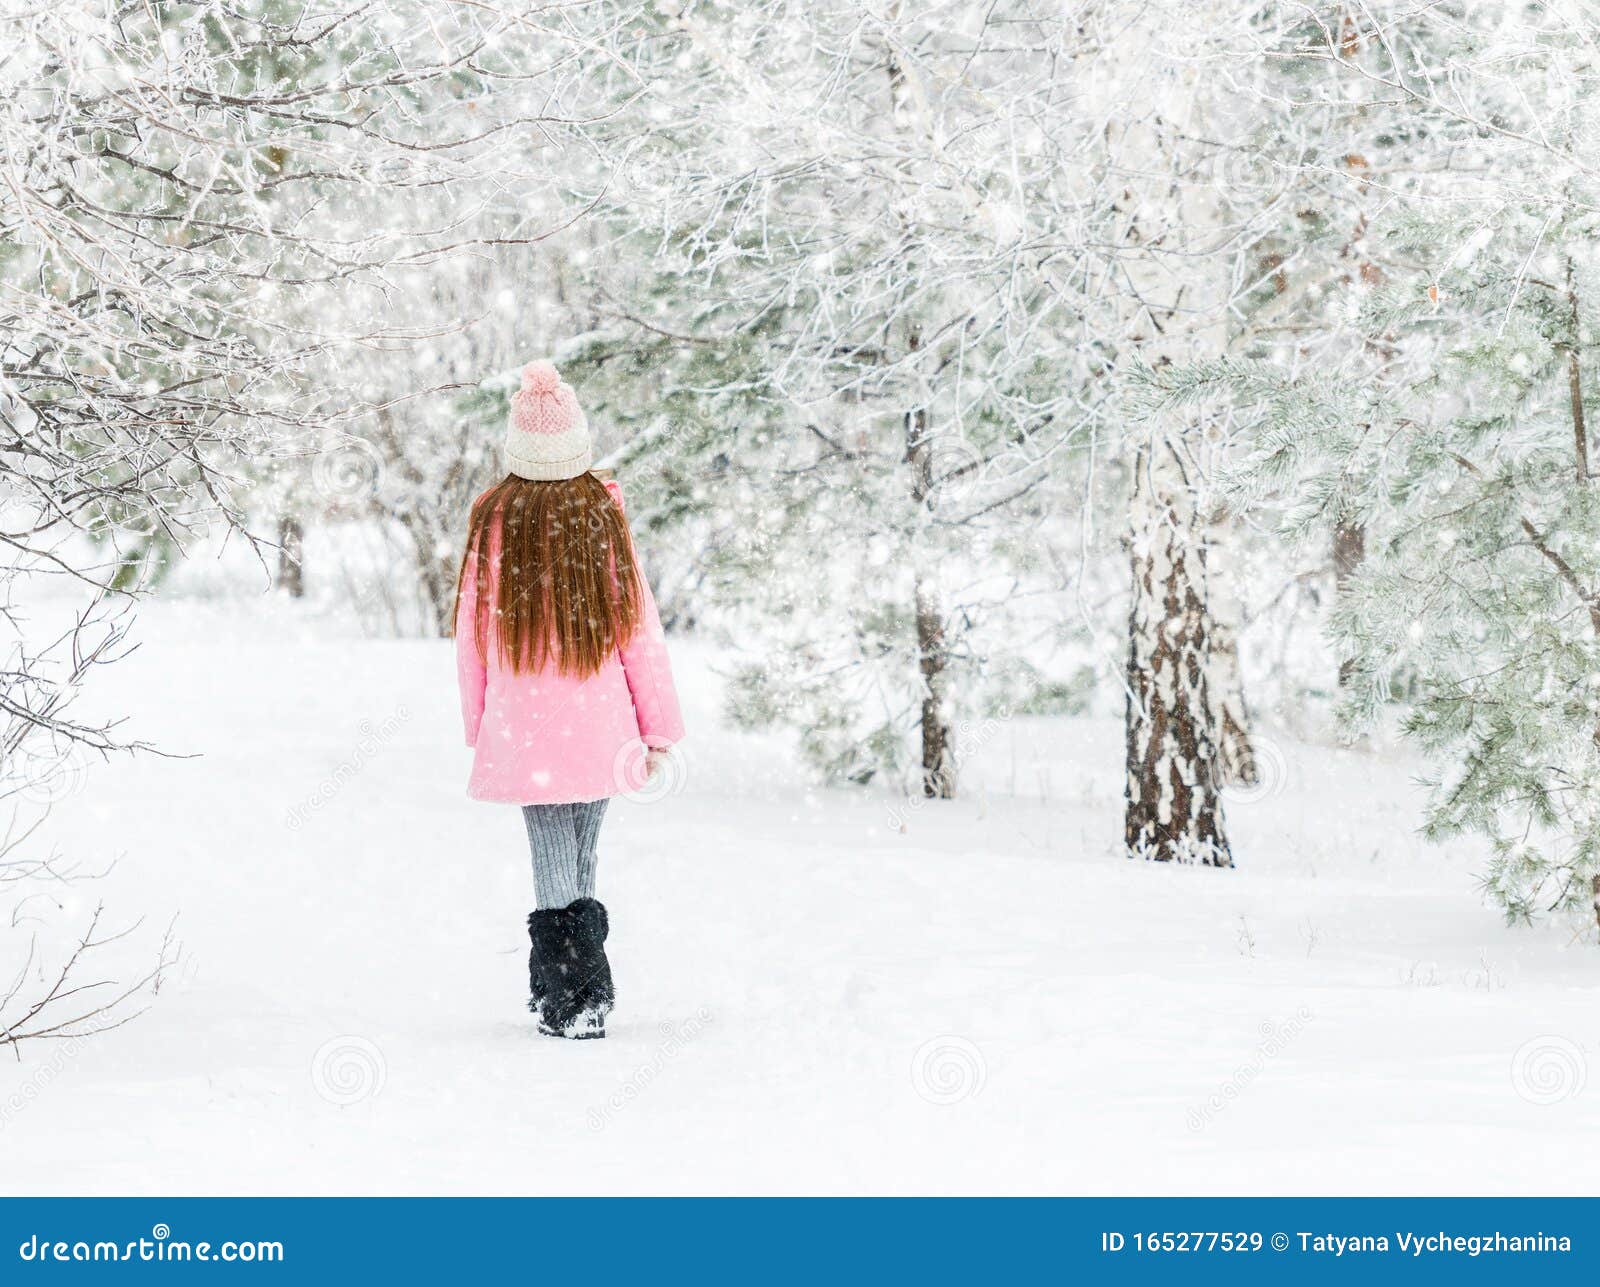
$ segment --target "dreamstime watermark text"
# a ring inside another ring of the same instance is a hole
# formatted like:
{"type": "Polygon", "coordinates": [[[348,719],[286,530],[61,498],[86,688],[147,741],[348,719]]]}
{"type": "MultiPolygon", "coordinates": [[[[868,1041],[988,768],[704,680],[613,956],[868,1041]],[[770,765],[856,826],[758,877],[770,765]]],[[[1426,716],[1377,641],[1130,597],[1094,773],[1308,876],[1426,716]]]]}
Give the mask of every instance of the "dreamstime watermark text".
{"type": "Polygon", "coordinates": [[[1237,1100],[1244,1092],[1283,1051],[1299,1037],[1315,1016],[1310,1008],[1301,1005],[1291,1018],[1282,1021],[1269,1019],[1262,1022],[1258,1030],[1260,1039],[1248,1059],[1234,1070],[1233,1075],[1202,1103],[1192,1106],[1186,1116],[1190,1131],[1199,1132],[1237,1100]]]}
{"type": "Polygon", "coordinates": [[[285,825],[292,831],[299,831],[311,817],[333,800],[345,786],[369,764],[398,733],[410,718],[409,709],[403,705],[378,724],[363,719],[359,726],[360,737],[351,753],[328,774],[305,799],[291,807],[285,815],[285,825]]]}
{"type": "Polygon", "coordinates": [[[134,1263],[257,1262],[282,1263],[286,1256],[282,1241],[248,1241],[226,1240],[221,1242],[174,1240],[168,1225],[157,1222],[147,1236],[127,1241],[103,1239],[93,1241],[57,1239],[35,1233],[18,1246],[18,1259],[24,1263],[134,1263]]]}

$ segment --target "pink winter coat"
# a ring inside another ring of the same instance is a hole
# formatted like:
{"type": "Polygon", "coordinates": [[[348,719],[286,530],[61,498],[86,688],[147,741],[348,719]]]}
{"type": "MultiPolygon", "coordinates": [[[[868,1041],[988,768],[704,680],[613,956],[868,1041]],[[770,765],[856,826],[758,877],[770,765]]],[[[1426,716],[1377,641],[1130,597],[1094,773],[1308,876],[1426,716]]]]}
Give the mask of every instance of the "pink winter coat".
{"type": "MultiPolygon", "coordinates": [[[[637,789],[644,784],[645,748],[666,748],[682,738],[684,730],[656,604],[641,571],[644,612],[638,633],[595,674],[581,680],[549,669],[517,675],[495,654],[486,663],[475,645],[473,625],[477,607],[476,570],[469,558],[456,623],[457,667],[466,740],[475,752],[468,790],[473,799],[521,804],[590,801],[637,789]]],[[[489,587],[497,585],[499,546],[491,540],[489,587]]],[[[621,507],[621,490],[613,480],[605,484],[621,507]]]]}

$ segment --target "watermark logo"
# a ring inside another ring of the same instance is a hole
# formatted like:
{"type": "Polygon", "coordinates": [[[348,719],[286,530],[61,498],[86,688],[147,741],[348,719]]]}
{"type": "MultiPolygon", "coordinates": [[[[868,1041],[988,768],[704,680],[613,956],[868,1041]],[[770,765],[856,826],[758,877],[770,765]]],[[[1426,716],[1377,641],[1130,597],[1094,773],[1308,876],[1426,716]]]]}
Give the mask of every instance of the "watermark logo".
{"type": "Polygon", "coordinates": [[[66,740],[48,745],[25,742],[5,758],[0,778],[6,789],[35,804],[47,806],[58,803],[80,792],[88,782],[89,762],[86,749],[76,741],[66,740]]]}
{"type": "Polygon", "coordinates": [[[1242,806],[1257,803],[1279,795],[1287,786],[1289,778],[1288,760],[1281,746],[1271,738],[1253,733],[1248,739],[1248,747],[1224,751],[1226,783],[1222,792],[1224,800],[1231,806],[1242,806]]]}
{"type": "Polygon", "coordinates": [[[350,436],[340,436],[317,454],[312,464],[312,482],[317,491],[328,500],[337,504],[352,504],[375,499],[382,489],[386,478],[386,465],[377,448],[366,440],[350,436]]]}
{"type": "Polygon", "coordinates": [[[369,1039],[355,1035],[344,1035],[328,1040],[316,1051],[311,1064],[312,1082],[318,1094],[328,1102],[341,1106],[350,1106],[375,1097],[382,1092],[387,1080],[387,1064],[381,1049],[369,1039]]]}
{"type": "Polygon", "coordinates": [[[1517,1094],[1527,1102],[1541,1106],[1551,1106],[1573,1099],[1585,1089],[1588,1071],[1585,1051],[1575,1042],[1559,1035],[1542,1035],[1525,1042],[1513,1055],[1510,1067],[1511,1082],[1517,1094]]]}
{"type": "Polygon", "coordinates": [[[649,752],[642,742],[633,741],[621,747],[614,758],[612,772],[614,781],[627,793],[630,800],[641,803],[653,803],[681,793],[690,775],[690,766],[681,749],[675,746],[669,753],[656,752],[656,767],[654,773],[649,772],[649,752]]]}
{"type": "Polygon", "coordinates": [[[949,1106],[975,1097],[981,1093],[987,1081],[987,1062],[979,1046],[965,1037],[947,1034],[929,1039],[916,1050],[911,1062],[911,1083],[918,1096],[934,1105],[949,1106]]]}
{"type": "Polygon", "coordinates": [[[1227,200],[1262,201],[1277,194],[1285,186],[1287,170],[1280,170],[1279,165],[1257,148],[1246,143],[1235,146],[1220,145],[1211,158],[1209,169],[1210,182],[1216,192],[1227,200]]]}

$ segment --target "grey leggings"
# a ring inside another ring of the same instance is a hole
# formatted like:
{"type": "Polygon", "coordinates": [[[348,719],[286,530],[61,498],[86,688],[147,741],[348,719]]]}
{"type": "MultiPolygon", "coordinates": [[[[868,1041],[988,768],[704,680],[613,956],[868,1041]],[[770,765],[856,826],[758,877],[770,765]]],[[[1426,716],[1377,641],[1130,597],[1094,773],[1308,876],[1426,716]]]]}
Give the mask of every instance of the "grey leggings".
{"type": "Polygon", "coordinates": [[[522,810],[531,851],[537,905],[540,910],[561,909],[582,898],[594,896],[597,837],[609,800],[601,799],[591,802],[523,805],[522,810]]]}

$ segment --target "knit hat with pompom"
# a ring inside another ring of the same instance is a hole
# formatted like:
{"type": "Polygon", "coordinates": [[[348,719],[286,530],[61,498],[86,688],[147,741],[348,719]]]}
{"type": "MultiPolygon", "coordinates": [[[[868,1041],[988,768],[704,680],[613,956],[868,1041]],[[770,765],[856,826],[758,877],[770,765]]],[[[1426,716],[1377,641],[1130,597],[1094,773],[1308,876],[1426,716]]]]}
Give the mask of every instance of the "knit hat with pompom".
{"type": "Polygon", "coordinates": [[[576,478],[591,469],[592,446],[586,420],[572,388],[562,381],[556,367],[549,361],[537,360],[522,369],[521,389],[513,393],[504,455],[508,471],[524,479],[546,481],[576,478]]]}

